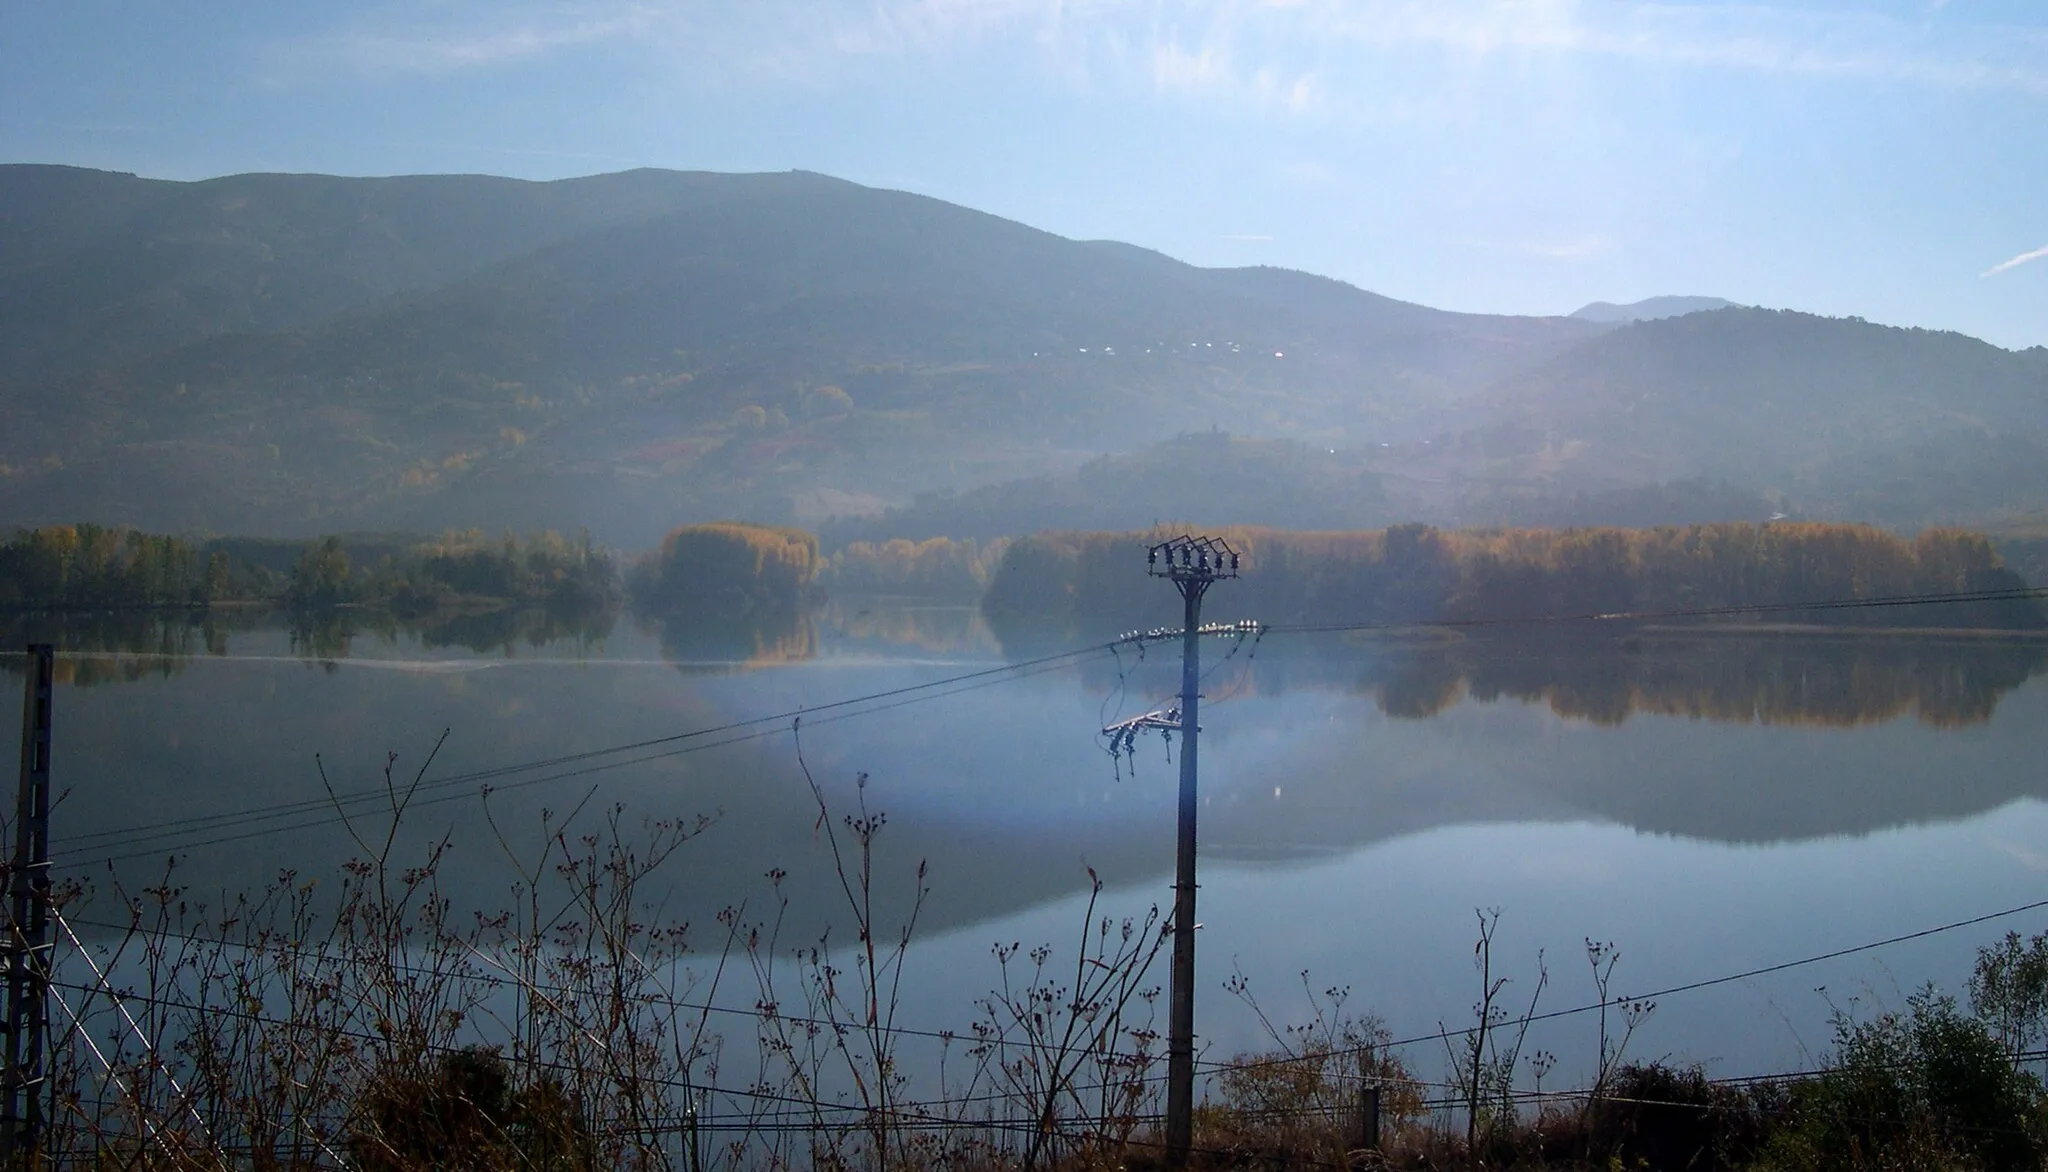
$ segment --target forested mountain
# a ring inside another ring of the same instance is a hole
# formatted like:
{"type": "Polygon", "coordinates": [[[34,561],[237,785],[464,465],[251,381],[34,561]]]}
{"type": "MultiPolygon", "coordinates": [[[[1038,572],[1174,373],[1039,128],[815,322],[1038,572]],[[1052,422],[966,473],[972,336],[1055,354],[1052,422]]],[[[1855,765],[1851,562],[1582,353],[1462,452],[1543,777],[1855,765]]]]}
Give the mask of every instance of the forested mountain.
{"type": "Polygon", "coordinates": [[[1569,481],[1635,483],[1671,477],[1705,477],[1782,493],[1811,516],[1907,525],[1994,517],[2048,501],[2048,347],[2013,353],[1966,336],[1761,309],[1731,308],[1639,323],[1594,339],[1495,386],[1465,407],[1483,426],[1460,461],[1501,477],[1547,476],[1569,481]],[[1478,450],[1491,441],[1497,458],[1478,450]]]}
{"type": "Polygon", "coordinates": [[[1602,520],[1754,520],[1763,509],[1884,522],[1971,521],[2048,503],[2048,352],[2007,353],[1963,337],[1735,308],[1636,322],[1454,315],[1283,269],[1201,269],[1128,244],[1074,241],[939,201],[804,173],[744,175],[642,171],[541,184],[468,175],[366,179],[256,174],[185,184],[56,167],[4,166],[0,181],[0,521],[90,520],[154,528],[299,534],[344,528],[588,527],[611,543],[644,547],[677,522],[732,517],[781,523],[870,514],[864,525],[988,525],[990,515],[916,504],[987,497],[1018,524],[1137,523],[1222,509],[1231,520],[1359,525],[1399,520],[1568,523],[1601,500],[1602,520]],[[1209,451],[1191,436],[1254,437],[1209,451]]]}
{"type": "Polygon", "coordinates": [[[9,373],[86,371],[212,336],[302,327],[392,294],[433,288],[534,249],[611,224],[636,221],[735,193],[710,180],[748,177],[661,176],[639,171],[557,185],[478,176],[427,176],[357,179],[312,175],[240,175],[188,185],[64,167],[0,166],[0,352],[9,373]]]}
{"type": "Polygon", "coordinates": [[[1696,479],[1573,491],[1541,484],[1511,495],[1493,491],[1468,492],[1454,499],[1432,501],[1376,470],[1394,462],[1378,448],[1333,450],[1296,441],[1259,439],[1218,432],[1196,432],[1128,453],[1096,457],[1071,474],[1039,476],[956,492],[927,492],[877,515],[835,518],[822,525],[819,536],[834,550],[849,542],[948,537],[984,540],[1051,529],[1084,531],[1142,529],[1168,522],[1321,530],[1372,529],[1422,515],[1463,524],[1643,526],[1765,520],[1778,515],[1783,502],[1727,483],[1696,479]],[[1404,490],[1398,495],[1389,491],[1390,480],[1404,490]]]}
{"type": "Polygon", "coordinates": [[[557,523],[582,518],[628,540],[655,534],[683,513],[785,514],[804,492],[877,501],[1017,470],[1214,425],[1285,434],[1379,434],[1596,331],[1581,322],[1454,315],[1385,299],[1333,281],[1277,270],[1202,270],[1126,245],[1072,241],[934,200],[804,174],[720,175],[641,172],[541,185],[467,176],[372,180],[258,175],[179,185],[53,167],[0,170],[0,386],[8,406],[3,509],[25,520],[86,512],[168,527],[302,528],[352,523],[557,523]]]}

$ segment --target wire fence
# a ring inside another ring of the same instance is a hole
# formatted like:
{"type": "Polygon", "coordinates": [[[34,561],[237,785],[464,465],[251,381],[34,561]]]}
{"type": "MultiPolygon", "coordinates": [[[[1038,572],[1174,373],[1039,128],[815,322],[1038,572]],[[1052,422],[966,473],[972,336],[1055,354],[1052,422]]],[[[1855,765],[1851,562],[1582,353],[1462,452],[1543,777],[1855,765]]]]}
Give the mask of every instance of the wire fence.
{"type": "MultiPolygon", "coordinates": [[[[1032,1139],[1068,1153],[1108,1143],[1132,1152],[1157,1148],[1159,1074],[1154,1051],[1097,1050],[1095,1068],[1121,1066],[1118,1080],[1092,1079],[1074,1064],[1043,1101],[1016,1086],[973,1092],[969,1087],[881,1103],[845,1089],[832,1096],[790,1084],[729,1085],[693,1072],[635,1075],[643,1090],[657,1092],[665,1108],[632,1118],[636,1159],[645,1161],[679,1135],[722,1145],[732,1167],[773,1164],[802,1150],[800,1163],[886,1134],[891,1144],[972,1142],[984,1154],[1020,1157],[1019,1143],[1032,1139]],[[1106,1090],[1123,1108],[1106,1117],[1081,1108],[1106,1090]]],[[[237,1133],[197,1087],[179,1083],[173,1072],[189,1041],[152,1036],[141,1021],[246,1025],[261,1034],[314,1033],[327,1043],[343,1040],[386,1055],[405,1049],[417,1065],[498,1050],[480,1033],[468,1040],[399,1039],[391,1028],[296,1020],[259,1002],[233,1003],[198,996],[176,982],[145,991],[121,984],[115,966],[101,967],[71,921],[58,917],[63,937],[94,977],[50,982],[61,1030],[52,1057],[71,1062],[70,1087],[51,1115],[79,1152],[112,1143],[163,1143],[162,1134],[237,1133]],[[119,1013],[99,1044],[90,1025],[96,1009],[119,1013]],[[133,1089],[153,1081],[169,1087],[169,1094],[133,1089]]],[[[1384,1059],[1404,1046],[1471,1037],[1467,1027],[1374,1040],[1356,1047],[1325,1044],[1305,1051],[1199,1064],[1211,1090],[1233,1078],[1303,1074],[1289,1102],[1235,1101],[1210,1121],[1244,1133],[1311,1131],[1334,1143],[1349,1143],[1364,1134],[1362,1089],[1400,1090],[1393,1120],[1435,1119],[1442,1133],[1457,1116],[1473,1113],[1477,1096],[1471,1084],[1420,1078],[1398,1063],[1363,1070],[1358,1058],[1384,1059]]],[[[907,1026],[867,1024],[839,1013],[811,1016],[672,997],[641,985],[627,995],[637,1001],[831,1035],[843,1049],[850,1034],[865,1030],[999,1052],[1033,1050],[1033,1039],[907,1026]]],[[[1794,1107],[1751,1099],[1661,1099],[1594,1085],[1547,1091],[1509,1085],[1486,1092],[1485,1109],[1522,1115],[1625,1107],[1712,1114],[1789,1115],[1794,1107]]],[[[1677,984],[1647,995],[1659,999],[1862,953],[2048,907],[2048,899],[1773,964],[1677,984]]],[[[363,1121],[340,1100],[293,1123],[321,1140],[310,1166],[353,1163],[341,1150],[362,1141],[363,1121]]],[[[556,999],[586,995],[582,988],[469,969],[459,979],[487,988],[556,999]]],[[[525,1078],[573,1080],[591,1073],[584,1058],[527,1056],[525,1078]]],[[[1738,1089],[1822,1077],[1827,1067],[1698,1081],[1705,1087],[1738,1089]]],[[[250,946],[245,939],[158,933],[221,957],[250,946]]],[[[277,1147],[244,1140],[206,1145],[217,1158],[242,1160],[277,1147]]],[[[308,963],[351,964],[360,956],[294,945],[287,951],[308,963]]],[[[449,977],[448,969],[392,958],[391,971],[427,979],[449,977]]],[[[1588,1013],[1626,1000],[1525,1015],[1517,1024],[1588,1013]]],[[[2048,1058],[2048,1050],[2012,1054],[2019,1063],[2048,1058]]],[[[1236,1142],[1210,1154],[1243,1156],[1236,1142]]],[[[81,926],[120,929],[113,922],[85,920],[81,926]]]]}

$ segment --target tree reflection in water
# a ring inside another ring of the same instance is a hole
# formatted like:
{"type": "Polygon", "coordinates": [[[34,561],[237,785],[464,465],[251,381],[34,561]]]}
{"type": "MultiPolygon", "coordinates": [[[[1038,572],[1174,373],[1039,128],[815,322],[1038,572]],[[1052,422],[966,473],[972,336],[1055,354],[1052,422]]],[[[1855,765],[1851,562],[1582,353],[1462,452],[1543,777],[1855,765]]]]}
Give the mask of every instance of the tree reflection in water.
{"type": "MultiPolygon", "coordinates": [[[[1612,727],[1643,713],[1714,721],[1846,728],[1887,722],[1911,713],[1930,727],[1953,728],[1985,722],[2005,695],[2048,668],[2048,641],[2034,635],[1747,628],[1743,630],[1645,629],[1618,636],[1434,635],[1351,639],[1280,634],[1264,636],[1256,654],[1232,654],[1232,641],[1221,638],[1204,650],[1205,689],[1220,695],[1277,695],[1294,689],[1363,690],[1388,716],[1421,720],[1441,715],[1466,700],[1489,704],[1505,699],[1544,704],[1558,715],[1612,727]]],[[[1087,664],[1083,678],[1097,691],[1133,686],[1142,674],[1177,671],[1177,656],[1152,649],[1087,664]]]]}
{"type": "Polygon", "coordinates": [[[738,616],[706,614],[674,614],[655,620],[641,620],[642,629],[656,633],[662,656],[687,673],[745,670],[798,663],[814,658],[817,652],[817,629],[810,615],[801,611],[769,609],[738,616]]]}
{"type": "MultiPolygon", "coordinates": [[[[367,636],[388,644],[409,638],[426,650],[453,649],[510,656],[521,650],[554,647],[594,652],[612,632],[620,612],[608,607],[553,609],[542,608],[440,611],[406,619],[377,609],[342,607],[281,611],[263,607],[215,607],[187,610],[56,612],[9,616],[0,626],[0,648],[17,648],[28,642],[50,642],[58,648],[57,682],[84,687],[178,675],[195,657],[227,655],[231,636],[263,631],[284,631],[292,654],[311,662],[330,664],[351,657],[356,639],[367,636]]],[[[0,665],[12,673],[20,669],[15,658],[0,657],[0,665]]]]}
{"type": "Polygon", "coordinates": [[[1459,639],[1402,649],[1377,666],[1367,682],[1388,715],[1422,718],[1434,716],[1462,700],[1543,702],[1559,715],[1614,726],[1639,713],[1727,722],[1847,727],[1891,721],[1911,712],[1929,726],[1952,729],[1989,720],[2002,696],[2048,668],[2048,642],[2027,638],[1852,633],[1709,634],[1646,632],[1628,637],[1568,640],[1459,639]]]}

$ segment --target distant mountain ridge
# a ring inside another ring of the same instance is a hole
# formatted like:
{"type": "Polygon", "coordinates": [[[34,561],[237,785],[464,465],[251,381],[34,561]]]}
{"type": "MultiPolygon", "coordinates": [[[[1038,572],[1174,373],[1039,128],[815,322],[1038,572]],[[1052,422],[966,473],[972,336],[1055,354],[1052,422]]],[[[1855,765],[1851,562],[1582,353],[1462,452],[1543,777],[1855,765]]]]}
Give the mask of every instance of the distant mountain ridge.
{"type": "Polygon", "coordinates": [[[164,528],[570,523],[576,514],[621,538],[645,539],[673,516],[736,514],[782,520],[803,492],[852,492],[882,499],[1036,463],[1044,449],[1109,451],[1205,426],[1342,437],[1395,430],[1446,401],[1598,331],[1582,322],[1445,313],[1281,269],[1203,270],[1132,246],[1072,241],[954,205],[810,174],[728,175],[645,171],[541,184],[469,176],[370,180],[254,175],[181,185],[48,167],[0,168],[0,225],[59,244],[0,248],[0,384],[9,402],[0,506],[26,521],[86,512],[164,528]]]}
{"type": "Polygon", "coordinates": [[[1658,296],[1627,304],[1619,304],[1602,301],[1591,302],[1569,315],[1575,319],[1605,324],[1620,324],[1659,319],[1734,307],[1736,303],[1715,297],[1695,296],[1658,296]]]}
{"type": "Polygon", "coordinates": [[[1656,508],[1751,511],[1760,500],[1811,515],[1923,525],[2047,506],[2048,351],[2015,354],[1958,336],[1730,307],[1712,298],[1657,298],[1631,305],[1544,319],[1453,313],[1383,297],[1328,278],[1273,268],[1202,269],[1129,244],[1069,239],[937,200],[802,172],[744,175],[646,170],[543,183],[473,176],[244,175],[184,184],[69,168],[13,165],[0,178],[0,522],[105,521],[158,529],[303,533],[330,529],[588,526],[603,540],[644,546],[676,522],[730,517],[806,523],[1009,482],[1058,477],[1068,516],[1092,514],[1088,493],[1173,501],[1174,476],[1201,476],[1205,448],[1175,447],[1079,476],[1088,461],[1203,432],[1282,441],[1333,459],[1303,462],[1279,448],[1230,448],[1231,478],[1204,487],[1263,518],[1570,519],[1576,501],[1654,522],[1656,508]],[[1638,492],[1682,480],[1705,488],[1638,492]]]}
{"type": "Polygon", "coordinates": [[[2048,347],[2013,353],[1958,333],[1898,328],[1792,312],[1735,307],[1647,321],[1599,337],[1498,383],[1473,412],[1532,438],[1550,475],[1627,483],[1674,477],[1705,477],[1780,491],[1818,516],[1905,526],[2002,516],[2048,498],[2048,347]]]}

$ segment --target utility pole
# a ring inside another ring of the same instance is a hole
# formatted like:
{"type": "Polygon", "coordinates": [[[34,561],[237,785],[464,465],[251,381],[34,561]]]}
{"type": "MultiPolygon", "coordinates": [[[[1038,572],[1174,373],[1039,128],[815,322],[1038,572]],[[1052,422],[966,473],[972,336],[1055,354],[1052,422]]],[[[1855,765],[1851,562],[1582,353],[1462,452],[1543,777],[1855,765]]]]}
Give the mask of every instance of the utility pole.
{"type": "Polygon", "coordinates": [[[688,1172],[701,1172],[701,1143],[699,1133],[699,1121],[696,1092],[686,1086],[686,1102],[685,1131],[688,1147],[688,1172]]]}
{"type": "Polygon", "coordinates": [[[1381,1089],[1377,1082],[1361,1081],[1358,1093],[1357,1113],[1355,1132],[1351,1148],[1354,1153],[1377,1152],[1380,1146],[1381,1089]]]}
{"type": "Polygon", "coordinates": [[[50,764],[54,653],[50,644],[30,644],[27,648],[25,700],[14,856],[9,866],[9,922],[4,947],[7,987],[4,1051],[4,1103],[0,1103],[0,1163],[8,1171],[38,1165],[44,1122],[46,999],[50,971],[48,841],[50,798],[50,764]]]}
{"type": "Polygon", "coordinates": [[[1196,873],[1198,708],[1200,675],[1200,609],[1203,596],[1213,581],[1237,577],[1238,554],[1220,539],[1180,536],[1148,548],[1148,574],[1172,580],[1184,599],[1182,692],[1179,713],[1182,747],[1180,770],[1168,1057],[1168,1092],[1165,1146],[1168,1167],[1185,1167],[1192,1141],[1196,873]]]}

